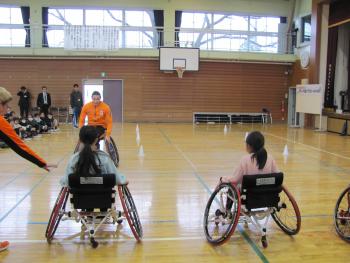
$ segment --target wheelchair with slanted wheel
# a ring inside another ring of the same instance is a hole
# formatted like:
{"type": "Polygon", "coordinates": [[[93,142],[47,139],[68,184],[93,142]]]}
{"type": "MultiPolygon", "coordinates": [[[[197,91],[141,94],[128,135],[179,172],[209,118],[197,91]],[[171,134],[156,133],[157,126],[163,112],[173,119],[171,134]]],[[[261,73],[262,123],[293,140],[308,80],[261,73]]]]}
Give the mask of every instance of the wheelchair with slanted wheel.
{"type": "Polygon", "coordinates": [[[272,173],[274,174],[252,175],[247,175],[243,177],[241,192],[235,185],[228,183],[221,183],[215,190],[210,197],[207,204],[204,215],[204,231],[207,239],[211,244],[219,245],[229,240],[234,231],[238,223],[253,224],[260,232],[262,245],[265,249],[268,245],[267,238],[267,225],[271,216],[278,226],[288,235],[294,235],[299,232],[301,225],[301,218],[299,209],[296,202],[293,197],[283,185],[283,173],[272,173]]]}
{"type": "Polygon", "coordinates": [[[95,234],[102,225],[111,224],[121,224],[126,219],[136,240],[140,242],[143,234],[141,224],[134,201],[126,184],[117,186],[118,193],[124,211],[117,210],[115,205],[116,197],[116,180],[114,174],[98,175],[86,177],[72,174],[69,177],[69,187],[63,187],[60,192],[53,209],[46,231],[46,236],[48,243],[51,243],[58,226],[61,220],[73,220],[77,222],[81,222],[82,235],[87,231],[93,248],[97,247],[98,243],[95,239],[95,234]],[[66,204],[68,200],[73,209],[67,209],[66,204]]]}
{"type": "Polygon", "coordinates": [[[338,199],[335,207],[334,218],[335,227],[336,231],[340,237],[344,240],[348,242],[350,242],[350,186],[348,186],[340,195],[338,199]]]}

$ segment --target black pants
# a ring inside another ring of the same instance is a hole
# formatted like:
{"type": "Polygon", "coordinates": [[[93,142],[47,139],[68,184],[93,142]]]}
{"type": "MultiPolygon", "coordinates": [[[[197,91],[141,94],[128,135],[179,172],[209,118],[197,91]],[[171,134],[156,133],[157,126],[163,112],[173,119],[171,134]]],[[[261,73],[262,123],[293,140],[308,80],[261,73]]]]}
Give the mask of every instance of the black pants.
{"type": "Polygon", "coordinates": [[[40,109],[40,113],[44,113],[46,117],[48,115],[49,105],[45,104],[41,106],[40,109]]]}
{"type": "Polygon", "coordinates": [[[98,132],[98,138],[100,138],[96,144],[97,148],[100,149],[99,141],[103,139],[105,137],[101,138],[101,136],[105,133],[106,129],[102,126],[92,126],[95,127],[98,132]]]}
{"type": "Polygon", "coordinates": [[[20,107],[20,115],[22,118],[26,118],[26,119],[28,118],[29,106],[30,105],[19,105],[20,107]]]}
{"type": "Polygon", "coordinates": [[[105,133],[106,129],[102,126],[93,126],[97,129],[98,133],[98,137],[100,137],[105,133]]]}

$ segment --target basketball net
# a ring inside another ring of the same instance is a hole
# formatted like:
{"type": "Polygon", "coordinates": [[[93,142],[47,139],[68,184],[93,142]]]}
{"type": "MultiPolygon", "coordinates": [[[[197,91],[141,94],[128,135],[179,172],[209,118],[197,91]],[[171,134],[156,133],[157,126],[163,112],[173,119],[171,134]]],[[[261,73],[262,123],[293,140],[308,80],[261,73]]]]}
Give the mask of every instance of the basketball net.
{"type": "Polygon", "coordinates": [[[182,78],[183,76],[184,71],[185,73],[185,68],[181,67],[176,67],[177,75],[178,73],[178,78],[182,78]]]}

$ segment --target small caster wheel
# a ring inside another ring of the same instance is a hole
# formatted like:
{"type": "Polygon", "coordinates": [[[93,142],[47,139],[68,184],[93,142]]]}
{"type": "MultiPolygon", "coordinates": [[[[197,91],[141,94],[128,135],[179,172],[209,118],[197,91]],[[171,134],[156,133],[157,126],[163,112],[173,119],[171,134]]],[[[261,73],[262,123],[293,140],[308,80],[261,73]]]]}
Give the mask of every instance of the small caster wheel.
{"type": "MultiPolygon", "coordinates": [[[[123,221],[123,219],[117,219],[119,220],[115,221],[120,225],[123,221]]],[[[118,211],[118,218],[120,218],[122,216],[122,212],[120,211],[118,211]]]]}
{"type": "Polygon", "coordinates": [[[92,247],[93,249],[94,247],[94,249],[98,247],[99,243],[96,241],[94,240],[96,239],[92,238],[90,240],[92,247]]]}
{"type": "Polygon", "coordinates": [[[268,247],[268,243],[266,237],[267,236],[263,236],[261,240],[263,248],[267,248],[268,247]]]}

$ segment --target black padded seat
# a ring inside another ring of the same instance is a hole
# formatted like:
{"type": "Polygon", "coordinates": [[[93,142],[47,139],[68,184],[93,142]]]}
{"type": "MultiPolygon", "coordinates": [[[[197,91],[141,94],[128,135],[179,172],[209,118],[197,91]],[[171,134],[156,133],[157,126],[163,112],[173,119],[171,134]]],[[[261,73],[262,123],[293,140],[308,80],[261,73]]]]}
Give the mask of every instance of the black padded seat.
{"type": "Polygon", "coordinates": [[[69,191],[72,196],[70,200],[73,205],[75,209],[83,209],[90,210],[95,208],[104,209],[104,210],[112,207],[112,205],[115,201],[114,195],[115,191],[114,188],[116,185],[115,174],[104,174],[85,177],[74,174],[70,174],[68,178],[69,184],[69,191]]]}
{"type": "Polygon", "coordinates": [[[274,173],[270,174],[248,175],[243,176],[241,196],[242,194],[242,203],[248,210],[269,207],[277,207],[280,200],[279,194],[282,190],[283,177],[283,173],[274,173]]]}

